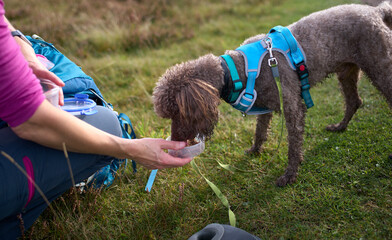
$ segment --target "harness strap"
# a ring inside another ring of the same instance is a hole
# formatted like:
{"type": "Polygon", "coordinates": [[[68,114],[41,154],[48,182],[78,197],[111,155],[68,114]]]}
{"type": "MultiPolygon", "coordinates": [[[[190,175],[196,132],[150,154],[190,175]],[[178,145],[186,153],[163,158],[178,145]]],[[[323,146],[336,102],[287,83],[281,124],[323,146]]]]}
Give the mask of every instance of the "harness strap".
{"type": "Polygon", "coordinates": [[[255,84],[255,80],[258,76],[260,71],[259,66],[260,66],[259,62],[261,58],[260,54],[264,52],[264,49],[260,42],[256,42],[241,46],[236,49],[239,52],[244,56],[245,66],[247,67],[245,72],[247,76],[247,82],[245,90],[241,93],[240,98],[232,105],[237,109],[244,113],[248,113],[248,112],[252,107],[256,99],[256,92],[254,89],[255,84]]]}
{"type": "Polygon", "coordinates": [[[221,57],[226,63],[230,73],[234,89],[233,89],[230,91],[228,96],[227,99],[229,103],[233,102],[238,98],[240,91],[243,87],[243,85],[240,79],[236,68],[233,60],[230,55],[221,55],[221,57]]]}
{"type": "Polygon", "coordinates": [[[270,30],[269,34],[274,33],[279,34],[285,40],[288,45],[290,49],[290,54],[295,65],[297,74],[299,78],[301,85],[301,95],[304,100],[305,104],[307,108],[311,108],[314,104],[312,100],[311,96],[309,92],[310,86],[308,78],[309,74],[307,67],[305,63],[305,59],[298,45],[296,40],[288,28],[280,26],[276,26],[270,30]]]}
{"type": "Polygon", "coordinates": [[[252,107],[257,97],[257,93],[254,89],[255,84],[255,80],[259,73],[258,64],[253,61],[248,61],[247,54],[250,55],[249,59],[260,59],[259,52],[262,47],[258,42],[252,44],[246,45],[246,47],[242,46],[236,49],[238,51],[244,56],[245,65],[247,66],[247,71],[245,72],[247,76],[247,81],[246,88],[242,91],[240,95],[232,106],[243,113],[247,113],[252,107]]]}
{"type": "Polygon", "coordinates": [[[237,102],[233,104],[239,110],[246,113],[250,110],[254,103],[257,96],[257,94],[255,90],[254,89],[257,72],[253,71],[249,71],[248,74],[247,85],[241,96],[237,102]]]}
{"type": "Polygon", "coordinates": [[[304,58],[301,53],[298,47],[297,42],[291,33],[289,29],[281,26],[277,26],[273,28],[272,28],[269,33],[271,33],[275,32],[281,36],[286,42],[287,43],[290,50],[290,53],[295,64],[297,64],[300,62],[304,60],[304,58]]]}
{"type": "Polygon", "coordinates": [[[284,120],[283,103],[283,99],[282,86],[280,77],[278,69],[277,62],[273,63],[275,64],[271,64],[270,69],[271,67],[272,74],[278,88],[280,101],[281,120],[281,130],[277,148],[279,149],[280,144],[283,136],[284,120]]]}

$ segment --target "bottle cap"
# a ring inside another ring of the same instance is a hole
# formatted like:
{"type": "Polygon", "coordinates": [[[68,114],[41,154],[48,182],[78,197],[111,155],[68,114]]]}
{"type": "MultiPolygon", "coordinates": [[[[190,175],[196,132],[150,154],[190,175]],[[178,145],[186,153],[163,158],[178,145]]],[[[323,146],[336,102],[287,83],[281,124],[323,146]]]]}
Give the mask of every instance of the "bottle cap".
{"type": "Polygon", "coordinates": [[[87,94],[75,94],[75,98],[68,98],[64,99],[64,105],[60,107],[65,111],[66,111],[74,115],[92,115],[98,112],[97,111],[96,108],[95,110],[96,104],[93,100],[89,99],[87,94]]]}

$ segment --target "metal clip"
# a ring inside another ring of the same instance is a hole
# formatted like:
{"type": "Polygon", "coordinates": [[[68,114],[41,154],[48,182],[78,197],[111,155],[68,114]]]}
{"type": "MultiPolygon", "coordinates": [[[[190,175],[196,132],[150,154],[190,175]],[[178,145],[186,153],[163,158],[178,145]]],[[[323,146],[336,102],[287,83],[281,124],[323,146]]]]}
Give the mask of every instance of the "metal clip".
{"type": "Polygon", "coordinates": [[[272,39],[269,37],[267,37],[263,39],[264,43],[267,45],[267,49],[272,49],[272,39]]]}
{"type": "Polygon", "coordinates": [[[278,65],[278,62],[276,58],[269,58],[268,61],[268,65],[271,67],[273,64],[274,66],[278,65]]]}
{"type": "Polygon", "coordinates": [[[272,50],[272,39],[269,37],[268,37],[264,39],[265,44],[267,45],[267,49],[269,53],[269,56],[268,63],[270,67],[273,65],[278,65],[277,59],[275,58],[274,58],[272,50]]]}

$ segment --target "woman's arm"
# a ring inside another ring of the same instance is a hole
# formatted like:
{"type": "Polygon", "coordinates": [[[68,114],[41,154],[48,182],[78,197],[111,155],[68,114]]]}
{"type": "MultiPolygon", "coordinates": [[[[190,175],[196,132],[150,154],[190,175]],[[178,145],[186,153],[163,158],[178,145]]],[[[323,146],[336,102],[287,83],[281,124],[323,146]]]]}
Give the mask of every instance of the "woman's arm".
{"type": "Polygon", "coordinates": [[[94,127],[88,124],[66,112],[54,107],[49,102],[44,101],[30,119],[22,124],[12,129],[19,137],[30,140],[45,146],[58,149],[62,149],[63,142],[65,143],[68,150],[75,152],[96,154],[112,156],[119,158],[129,158],[150,169],[157,169],[182,166],[190,162],[190,158],[185,159],[173,157],[162,150],[167,149],[180,149],[186,146],[186,142],[180,142],[168,141],[161,139],[147,139],[149,138],[131,140],[122,138],[109,134],[94,127]]]}
{"type": "MultiPolygon", "coordinates": [[[[18,37],[14,37],[14,39],[20,47],[20,49],[29,66],[37,77],[38,78],[43,79],[47,79],[51,81],[60,87],[62,87],[65,85],[64,82],[53,73],[49,71],[46,68],[37,58],[33,48],[26,42],[20,38],[18,37]]],[[[4,19],[10,31],[14,31],[16,30],[4,15],[4,19]]],[[[61,89],[60,88],[59,99],[59,104],[63,106],[63,94],[61,89]]]]}

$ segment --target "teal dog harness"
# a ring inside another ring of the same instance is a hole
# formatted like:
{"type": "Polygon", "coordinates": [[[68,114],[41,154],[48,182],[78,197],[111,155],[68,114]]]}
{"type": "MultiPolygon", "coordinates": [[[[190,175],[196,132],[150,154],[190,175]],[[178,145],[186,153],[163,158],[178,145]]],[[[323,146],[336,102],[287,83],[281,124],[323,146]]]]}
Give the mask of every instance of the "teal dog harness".
{"type": "MultiPolygon", "coordinates": [[[[301,85],[301,95],[305,102],[307,109],[314,105],[309,92],[310,85],[308,79],[309,74],[305,64],[306,57],[300,45],[287,27],[278,26],[271,29],[269,33],[261,40],[238,47],[236,50],[241,53],[244,59],[247,79],[247,83],[245,88],[240,80],[233,59],[228,55],[222,55],[221,57],[227,65],[227,67],[222,64],[223,68],[229,70],[231,77],[231,90],[225,95],[224,100],[229,103],[235,108],[245,114],[254,115],[265,114],[273,111],[269,109],[253,106],[257,98],[257,93],[254,88],[256,79],[260,74],[261,64],[265,56],[269,54],[268,64],[271,68],[274,78],[280,83],[278,70],[277,68],[278,62],[273,56],[272,51],[277,51],[282,53],[286,58],[291,68],[297,72],[301,85]]],[[[280,84],[278,86],[282,109],[282,97],[280,84]]]]}

